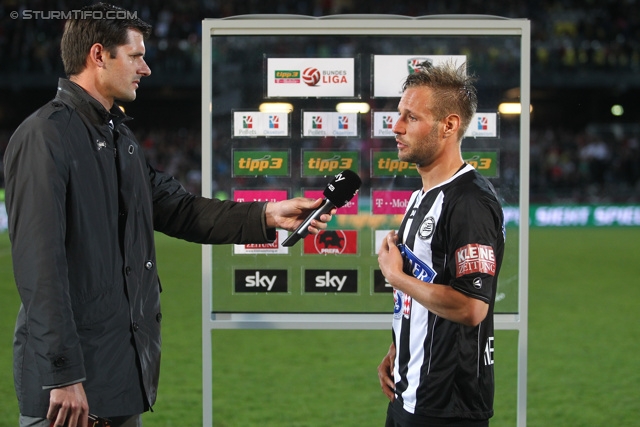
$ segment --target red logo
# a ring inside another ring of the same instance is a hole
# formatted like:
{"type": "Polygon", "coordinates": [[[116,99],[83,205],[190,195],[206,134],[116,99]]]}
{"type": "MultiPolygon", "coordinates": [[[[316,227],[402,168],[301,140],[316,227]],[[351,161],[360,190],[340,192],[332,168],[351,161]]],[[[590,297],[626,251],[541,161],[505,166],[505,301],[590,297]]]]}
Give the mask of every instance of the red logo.
{"type": "Polygon", "coordinates": [[[321,76],[320,72],[317,68],[309,67],[304,70],[302,74],[302,81],[309,86],[316,86],[317,84],[320,80],[321,76]]]}
{"type": "Polygon", "coordinates": [[[312,237],[310,237],[304,240],[304,254],[357,254],[357,231],[353,230],[349,230],[345,231],[341,230],[325,230],[312,237]]]}
{"type": "Polygon", "coordinates": [[[469,244],[457,249],[455,253],[456,271],[456,277],[460,277],[466,275],[476,273],[484,273],[495,276],[496,270],[496,261],[493,249],[491,246],[476,244],[469,244]]]}

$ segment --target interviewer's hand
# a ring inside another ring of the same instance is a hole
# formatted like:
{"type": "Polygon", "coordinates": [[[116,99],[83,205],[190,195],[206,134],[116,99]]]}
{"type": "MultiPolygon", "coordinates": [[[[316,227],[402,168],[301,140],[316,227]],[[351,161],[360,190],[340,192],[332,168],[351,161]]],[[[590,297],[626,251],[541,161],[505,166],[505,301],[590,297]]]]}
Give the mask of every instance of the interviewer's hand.
{"type": "Polygon", "coordinates": [[[394,393],[395,385],[393,375],[393,368],[395,359],[396,351],[395,345],[392,343],[389,348],[388,352],[382,360],[377,369],[380,383],[383,393],[388,397],[391,402],[393,402],[395,398],[395,391],[394,393]]]}
{"type": "Polygon", "coordinates": [[[68,386],[52,389],[50,392],[50,403],[47,415],[47,419],[54,421],[54,426],[59,427],[87,427],[89,408],[85,392],[81,382],[68,386]]]}
{"type": "MultiPolygon", "coordinates": [[[[323,198],[314,199],[300,197],[277,202],[268,202],[265,210],[266,218],[266,223],[267,227],[276,227],[291,231],[295,231],[300,224],[316,209],[322,205],[323,198]]],[[[317,220],[313,220],[309,227],[310,234],[316,234],[327,227],[327,223],[331,220],[332,216],[336,211],[335,207],[330,214],[324,214],[317,220]]]]}

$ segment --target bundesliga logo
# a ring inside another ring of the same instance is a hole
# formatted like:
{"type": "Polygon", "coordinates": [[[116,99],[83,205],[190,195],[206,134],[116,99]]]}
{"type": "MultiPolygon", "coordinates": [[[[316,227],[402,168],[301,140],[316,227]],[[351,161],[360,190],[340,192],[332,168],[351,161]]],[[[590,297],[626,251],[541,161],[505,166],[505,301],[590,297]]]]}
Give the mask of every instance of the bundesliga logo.
{"type": "Polygon", "coordinates": [[[309,67],[304,70],[302,74],[302,78],[303,82],[309,86],[316,86],[319,81],[321,76],[320,72],[317,68],[309,67]]]}
{"type": "Polygon", "coordinates": [[[307,67],[302,73],[302,80],[307,86],[314,87],[318,85],[318,83],[327,84],[344,84],[348,83],[347,76],[347,71],[343,70],[325,70],[321,71],[314,67],[307,67]]]}

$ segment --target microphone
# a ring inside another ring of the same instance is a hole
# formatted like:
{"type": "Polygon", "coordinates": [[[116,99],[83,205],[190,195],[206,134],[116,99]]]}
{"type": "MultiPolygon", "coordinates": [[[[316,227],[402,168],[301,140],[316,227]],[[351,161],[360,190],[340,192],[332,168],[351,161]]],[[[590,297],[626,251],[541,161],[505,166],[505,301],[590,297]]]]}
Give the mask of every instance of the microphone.
{"type": "Polygon", "coordinates": [[[328,184],[323,193],[325,198],[321,206],[313,211],[301,225],[291,234],[287,238],[281,245],[287,247],[292,246],[302,238],[306,237],[309,233],[308,228],[312,220],[317,219],[322,215],[329,212],[334,208],[338,208],[343,206],[353,198],[358,191],[361,185],[361,178],[354,172],[347,169],[336,175],[332,181],[328,184]]]}

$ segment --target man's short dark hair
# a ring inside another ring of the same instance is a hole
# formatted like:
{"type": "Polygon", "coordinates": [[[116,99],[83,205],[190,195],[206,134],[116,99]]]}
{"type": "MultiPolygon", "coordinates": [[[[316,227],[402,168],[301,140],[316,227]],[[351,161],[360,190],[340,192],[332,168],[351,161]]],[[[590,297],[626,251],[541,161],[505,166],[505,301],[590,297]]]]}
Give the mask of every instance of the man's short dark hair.
{"type": "Polygon", "coordinates": [[[461,119],[461,124],[458,136],[461,140],[476,111],[478,103],[476,87],[472,84],[477,80],[474,76],[466,74],[466,64],[458,66],[452,61],[448,61],[442,64],[434,65],[428,60],[418,66],[418,72],[408,75],[402,87],[403,92],[409,87],[428,87],[432,89],[435,101],[431,106],[432,113],[438,121],[450,114],[457,113],[461,119]]]}
{"type": "Polygon", "coordinates": [[[104,3],[98,3],[81,8],[84,14],[79,13],[66,22],[61,42],[61,55],[67,77],[79,74],[85,69],[87,56],[92,46],[96,43],[100,43],[111,56],[115,57],[118,46],[125,45],[128,41],[128,29],[138,30],[146,39],[151,33],[151,25],[137,18],[137,13],[132,13],[120,7],[104,3]]]}

